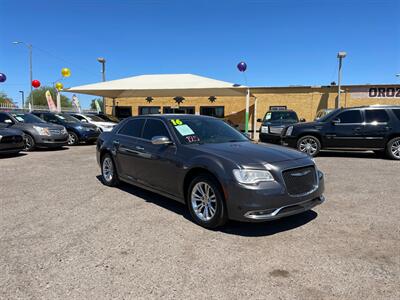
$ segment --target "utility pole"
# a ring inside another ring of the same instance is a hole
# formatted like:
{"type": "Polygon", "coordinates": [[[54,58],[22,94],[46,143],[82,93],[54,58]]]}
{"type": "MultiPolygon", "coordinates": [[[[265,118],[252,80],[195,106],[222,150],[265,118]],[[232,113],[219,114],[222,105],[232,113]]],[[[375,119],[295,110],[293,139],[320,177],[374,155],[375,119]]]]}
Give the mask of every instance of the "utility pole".
{"type": "Polygon", "coordinates": [[[342,70],[342,61],[345,56],[346,58],[347,53],[343,51],[339,51],[341,52],[338,52],[337,57],[339,60],[338,77],[338,97],[337,108],[340,108],[341,100],[341,88],[342,70]]]}
{"type": "Polygon", "coordinates": [[[22,109],[24,109],[24,91],[20,90],[22,91],[18,91],[21,93],[22,103],[22,109]]]}
{"type": "Polygon", "coordinates": [[[29,52],[29,65],[30,83],[29,82],[30,90],[30,99],[32,110],[34,105],[33,100],[33,89],[32,85],[33,77],[32,57],[32,44],[28,44],[24,42],[20,41],[16,41],[12,43],[15,44],[22,44],[26,46],[28,48],[29,52]]]}
{"type": "MultiPolygon", "coordinates": [[[[98,62],[102,64],[102,81],[104,82],[106,81],[105,72],[105,65],[106,61],[105,58],[101,57],[97,58],[98,62]]],[[[103,99],[102,107],[103,105],[102,109],[104,114],[106,113],[106,107],[105,98],[103,95],[102,99],[103,99]]]]}

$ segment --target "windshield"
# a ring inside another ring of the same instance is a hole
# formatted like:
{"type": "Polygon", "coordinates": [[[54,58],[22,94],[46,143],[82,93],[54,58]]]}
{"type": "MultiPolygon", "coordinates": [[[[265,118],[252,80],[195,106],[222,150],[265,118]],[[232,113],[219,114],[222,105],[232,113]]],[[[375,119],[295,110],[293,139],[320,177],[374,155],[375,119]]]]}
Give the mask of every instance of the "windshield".
{"type": "Polygon", "coordinates": [[[77,122],[79,123],[80,121],[74,117],[71,116],[67,114],[55,114],[55,116],[63,122],[70,123],[77,123],[77,122]]]}
{"type": "Polygon", "coordinates": [[[278,121],[282,120],[289,121],[298,122],[298,118],[296,113],[293,111],[275,111],[273,112],[267,112],[264,118],[264,121],[278,121]]]}
{"type": "Polygon", "coordinates": [[[45,123],[45,121],[44,121],[38,117],[32,114],[25,113],[27,114],[21,113],[14,113],[16,114],[12,114],[12,115],[17,121],[25,123],[45,123]]]}
{"type": "Polygon", "coordinates": [[[244,135],[221,120],[210,118],[182,118],[180,119],[173,119],[169,120],[175,132],[182,144],[190,144],[197,143],[195,144],[216,143],[241,142],[249,141],[244,135]]]}
{"type": "Polygon", "coordinates": [[[110,115],[105,115],[100,118],[104,118],[104,120],[114,122],[119,123],[119,119],[117,117],[110,115]]]}
{"type": "Polygon", "coordinates": [[[333,110],[324,116],[320,118],[317,120],[315,121],[320,122],[325,122],[331,118],[331,116],[332,116],[340,109],[335,109],[333,110]]]}
{"type": "Polygon", "coordinates": [[[103,122],[105,121],[101,118],[97,116],[93,115],[86,115],[86,119],[87,118],[92,121],[97,122],[103,122]]]}

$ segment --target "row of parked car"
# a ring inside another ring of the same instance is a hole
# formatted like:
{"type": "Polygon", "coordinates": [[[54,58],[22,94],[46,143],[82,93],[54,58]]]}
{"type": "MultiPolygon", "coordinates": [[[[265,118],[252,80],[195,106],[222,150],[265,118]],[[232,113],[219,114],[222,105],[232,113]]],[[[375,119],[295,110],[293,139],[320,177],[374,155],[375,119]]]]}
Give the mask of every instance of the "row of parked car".
{"type": "Polygon", "coordinates": [[[287,110],[268,111],[262,120],[257,120],[262,122],[260,129],[260,141],[280,144],[294,148],[311,156],[316,156],[322,150],[371,150],[380,155],[385,155],[390,159],[400,160],[400,106],[392,106],[375,105],[371,106],[357,107],[341,109],[334,109],[317,115],[316,119],[312,122],[300,121],[295,111],[287,110]]]}
{"type": "Polygon", "coordinates": [[[23,112],[14,111],[16,112],[0,112],[0,153],[17,153],[23,150],[27,151],[31,151],[37,147],[60,148],[66,145],[72,146],[84,142],[90,144],[96,141],[101,132],[111,131],[119,121],[117,118],[104,114],[57,113],[43,111],[23,112]]]}

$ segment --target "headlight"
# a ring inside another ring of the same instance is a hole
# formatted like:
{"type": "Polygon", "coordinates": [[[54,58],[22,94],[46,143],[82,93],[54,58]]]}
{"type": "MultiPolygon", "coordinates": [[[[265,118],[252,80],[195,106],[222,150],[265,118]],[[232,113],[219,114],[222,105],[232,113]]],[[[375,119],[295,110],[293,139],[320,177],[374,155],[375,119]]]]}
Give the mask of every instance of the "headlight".
{"type": "Polygon", "coordinates": [[[2,135],[0,135],[0,142],[2,138],[2,135]]]}
{"type": "Polygon", "coordinates": [[[293,130],[293,126],[289,126],[286,131],[286,135],[289,136],[292,134],[293,130]]]}
{"type": "Polygon", "coordinates": [[[268,133],[268,126],[261,126],[261,133],[268,133]]]}
{"type": "Polygon", "coordinates": [[[44,127],[33,126],[33,127],[37,132],[39,135],[50,136],[50,133],[48,128],[44,127]]]}
{"type": "Polygon", "coordinates": [[[269,171],[265,170],[252,170],[238,169],[234,169],[233,172],[235,178],[239,183],[246,184],[255,184],[259,182],[268,181],[274,181],[274,179],[272,175],[269,171]]]}

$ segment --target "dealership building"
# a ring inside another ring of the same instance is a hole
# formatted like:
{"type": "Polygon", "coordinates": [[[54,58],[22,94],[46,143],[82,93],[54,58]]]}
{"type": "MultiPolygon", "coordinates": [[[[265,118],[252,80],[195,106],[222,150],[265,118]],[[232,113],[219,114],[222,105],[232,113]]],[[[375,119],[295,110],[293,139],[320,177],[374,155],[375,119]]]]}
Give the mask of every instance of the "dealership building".
{"type": "Polygon", "coordinates": [[[269,86],[247,87],[190,74],[168,74],[164,75],[144,75],[83,86],[72,88],[67,91],[96,95],[105,97],[106,112],[121,117],[161,113],[181,113],[207,115],[223,118],[243,129],[245,121],[246,95],[249,88],[249,129],[257,128],[256,119],[264,117],[266,111],[273,109],[291,109],[297,112],[299,117],[311,122],[319,110],[339,107],[347,107],[371,105],[400,105],[400,84],[376,84],[342,85],[341,90],[340,104],[338,104],[338,89],[337,85],[319,86],[291,86],[273,87],[269,86]],[[175,88],[176,82],[183,83],[175,88]]]}

